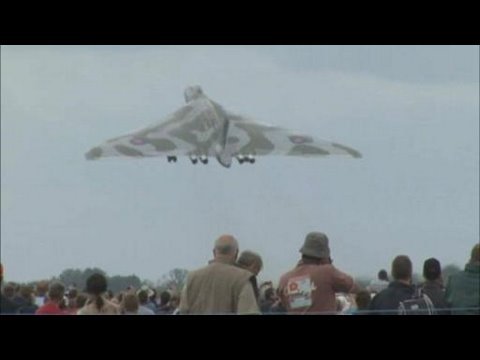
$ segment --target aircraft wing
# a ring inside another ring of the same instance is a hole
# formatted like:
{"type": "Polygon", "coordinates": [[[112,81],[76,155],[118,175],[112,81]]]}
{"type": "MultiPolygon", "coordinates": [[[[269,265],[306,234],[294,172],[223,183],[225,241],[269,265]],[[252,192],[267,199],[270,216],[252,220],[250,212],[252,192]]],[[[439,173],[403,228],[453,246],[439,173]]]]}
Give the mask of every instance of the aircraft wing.
{"type": "Polygon", "coordinates": [[[255,122],[241,116],[229,114],[230,124],[230,128],[227,142],[239,149],[239,153],[243,155],[273,155],[296,156],[303,156],[307,157],[332,155],[336,154],[341,155],[349,155],[355,158],[360,158],[361,154],[357,151],[349,147],[333,142],[317,139],[311,136],[290,130],[255,122]]]}
{"type": "Polygon", "coordinates": [[[93,148],[85,154],[86,158],[90,160],[105,157],[119,156],[134,157],[175,156],[188,155],[192,153],[207,154],[211,151],[213,139],[213,129],[208,126],[208,106],[204,101],[200,100],[189,103],[159,122],[146,128],[123,135],[109,140],[99,146],[93,148]]]}

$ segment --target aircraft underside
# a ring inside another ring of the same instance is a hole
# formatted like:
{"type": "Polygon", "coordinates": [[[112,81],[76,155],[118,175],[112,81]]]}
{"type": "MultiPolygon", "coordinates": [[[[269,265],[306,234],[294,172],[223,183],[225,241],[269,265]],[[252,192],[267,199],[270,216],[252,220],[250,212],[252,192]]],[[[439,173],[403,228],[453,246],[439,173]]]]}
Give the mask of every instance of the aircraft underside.
{"type": "MultiPolygon", "coordinates": [[[[248,163],[253,165],[256,161],[256,157],[250,154],[248,155],[240,155],[234,156],[237,161],[240,164],[248,163]]],[[[204,155],[200,156],[189,156],[190,162],[194,165],[201,163],[205,165],[209,163],[209,157],[204,155]]],[[[217,157],[217,161],[223,166],[228,168],[231,164],[231,159],[227,162],[221,158],[217,157]]],[[[167,156],[168,163],[176,163],[178,160],[178,156],[167,156]]]]}
{"type": "Polygon", "coordinates": [[[110,139],[88,151],[85,155],[86,159],[93,160],[101,158],[118,156],[134,158],[142,158],[156,156],[166,156],[168,163],[176,163],[179,157],[189,158],[192,164],[208,164],[210,159],[216,158],[223,167],[229,168],[235,160],[240,164],[254,164],[257,156],[270,156],[274,155],[308,157],[323,157],[329,155],[348,155],[355,158],[361,158],[361,153],[347,146],[334,142],[317,139],[309,135],[295,131],[257,122],[245,117],[228,112],[220,105],[209,99],[197,85],[186,89],[184,93],[186,104],[179,109],[162,120],[142,129],[110,139]]]}

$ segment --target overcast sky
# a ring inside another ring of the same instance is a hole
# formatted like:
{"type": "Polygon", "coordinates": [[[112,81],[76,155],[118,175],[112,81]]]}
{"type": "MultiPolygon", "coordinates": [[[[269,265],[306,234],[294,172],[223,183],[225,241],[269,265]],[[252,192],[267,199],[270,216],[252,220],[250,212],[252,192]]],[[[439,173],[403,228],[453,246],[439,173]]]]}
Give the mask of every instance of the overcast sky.
{"type": "Polygon", "coordinates": [[[265,267],[259,278],[275,280],[296,264],[305,235],[310,231],[324,231],[329,237],[335,266],[355,276],[374,276],[381,267],[389,270],[393,257],[401,253],[411,256],[417,273],[427,257],[436,257],[444,264],[453,263],[463,266],[479,237],[479,46],[42,46],[1,46],[1,261],[5,267],[7,281],[24,281],[48,278],[67,268],[101,267],[109,274],[133,274],[155,281],[172,268],[196,269],[209,261],[214,240],[222,233],[235,234],[242,248],[257,251],[263,256],[265,267]],[[262,157],[254,164],[223,168],[215,161],[193,167],[187,158],[170,165],[164,158],[85,160],[84,153],[105,140],[161,120],[182,105],[185,86],[199,83],[206,94],[229,110],[268,123],[305,132],[319,138],[351,146],[363,154],[362,160],[339,156],[316,159],[281,157],[262,157]]]}

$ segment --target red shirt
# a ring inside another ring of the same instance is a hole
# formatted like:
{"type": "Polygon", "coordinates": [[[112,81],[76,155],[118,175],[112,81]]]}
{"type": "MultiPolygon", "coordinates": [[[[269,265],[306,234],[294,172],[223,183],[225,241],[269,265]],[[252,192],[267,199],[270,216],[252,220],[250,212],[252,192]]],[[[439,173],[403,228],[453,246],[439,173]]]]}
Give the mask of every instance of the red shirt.
{"type": "Polygon", "coordinates": [[[296,268],[285,274],[281,277],[279,285],[280,295],[283,304],[289,313],[319,313],[326,312],[335,313],[336,309],[336,300],[335,296],[336,292],[350,292],[354,287],[354,281],[350,276],[338,270],[332,265],[324,265],[304,264],[301,260],[296,268]]]}
{"type": "Polygon", "coordinates": [[[47,302],[46,304],[42,306],[38,309],[37,310],[35,314],[38,315],[67,315],[67,313],[59,307],[57,303],[51,302],[47,302]]]}

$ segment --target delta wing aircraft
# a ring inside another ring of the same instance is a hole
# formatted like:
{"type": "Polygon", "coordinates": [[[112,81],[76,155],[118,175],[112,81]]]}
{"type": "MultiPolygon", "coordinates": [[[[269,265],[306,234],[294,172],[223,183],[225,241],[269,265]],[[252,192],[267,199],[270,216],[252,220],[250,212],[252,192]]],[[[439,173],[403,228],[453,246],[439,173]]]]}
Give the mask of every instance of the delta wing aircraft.
{"type": "Polygon", "coordinates": [[[312,136],[285,129],[256,122],[244,117],[227,112],[223,107],[208,98],[203,92],[200,86],[191,86],[186,89],[184,93],[186,104],[161,122],[152,125],[144,129],[114,138],[92,149],[85,154],[86,158],[90,160],[106,157],[121,156],[141,158],[159,156],[165,156],[169,162],[175,163],[179,157],[188,157],[193,164],[202,163],[207,165],[209,158],[216,158],[219,163],[226,168],[230,167],[235,157],[239,164],[247,163],[254,164],[257,156],[274,155],[315,157],[338,154],[360,158],[361,154],[352,148],[336,143],[313,138],[312,136]]]}

